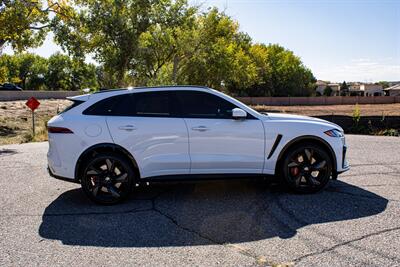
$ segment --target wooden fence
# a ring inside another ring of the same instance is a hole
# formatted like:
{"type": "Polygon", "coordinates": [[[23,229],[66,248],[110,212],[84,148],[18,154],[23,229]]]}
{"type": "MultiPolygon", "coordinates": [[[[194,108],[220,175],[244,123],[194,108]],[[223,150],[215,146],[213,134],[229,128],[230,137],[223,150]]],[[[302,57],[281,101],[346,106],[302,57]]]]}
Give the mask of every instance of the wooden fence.
{"type": "MultiPolygon", "coordinates": [[[[253,105],[285,106],[296,105],[333,105],[356,104],[356,103],[363,104],[381,104],[400,103],[400,96],[372,96],[368,97],[356,96],[332,96],[330,97],[322,96],[320,97],[238,97],[238,99],[246,104],[253,105]]],[[[69,96],[73,96],[81,94],[81,92],[73,91],[0,91],[0,101],[25,100],[33,96],[39,99],[63,99],[69,96]]]]}
{"type": "Polygon", "coordinates": [[[237,99],[248,105],[258,105],[281,106],[308,105],[332,105],[359,104],[383,104],[400,103],[400,96],[372,96],[368,97],[358,96],[322,96],[320,97],[238,97],[237,99]]]}
{"type": "Polygon", "coordinates": [[[38,99],[63,99],[70,96],[75,96],[81,94],[81,92],[77,91],[31,91],[25,90],[27,91],[0,91],[0,101],[24,100],[26,100],[30,98],[30,97],[34,97],[38,99]]]}

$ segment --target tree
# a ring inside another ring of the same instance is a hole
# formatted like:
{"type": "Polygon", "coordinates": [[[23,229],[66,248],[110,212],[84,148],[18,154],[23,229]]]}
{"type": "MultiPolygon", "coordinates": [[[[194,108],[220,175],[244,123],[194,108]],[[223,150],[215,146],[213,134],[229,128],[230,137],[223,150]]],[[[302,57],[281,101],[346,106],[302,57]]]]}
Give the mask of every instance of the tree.
{"type": "Polygon", "coordinates": [[[87,64],[83,61],[70,58],[69,56],[58,53],[54,54],[47,59],[30,53],[20,53],[13,55],[0,55],[0,83],[7,82],[11,82],[20,86],[25,90],[80,90],[86,88],[98,88],[96,77],[96,67],[92,64],[87,64]]]}
{"type": "Polygon", "coordinates": [[[44,75],[47,71],[47,67],[46,60],[43,58],[33,54],[28,53],[24,54],[20,54],[16,56],[17,60],[18,68],[18,75],[20,82],[20,86],[25,90],[36,90],[41,88],[44,84],[44,75]]]}
{"type": "Polygon", "coordinates": [[[20,82],[20,81],[18,77],[18,64],[16,59],[14,56],[6,55],[1,55],[0,58],[0,83],[9,82],[17,83],[20,82]]]}
{"type": "Polygon", "coordinates": [[[47,63],[45,59],[39,56],[33,54],[27,53],[23,53],[12,56],[8,55],[4,55],[0,56],[0,69],[3,69],[4,76],[0,78],[3,82],[11,82],[16,84],[20,86],[25,90],[35,90],[44,89],[44,75],[47,69],[47,63]]]}
{"type": "Polygon", "coordinates": [[[70,58],[66,55],[59,53],[55,53],[57,54],[51,55],[48,59],[48,71],[45,76],[46,84],[49,90],[71,90],[72,86],[71,82],[72,76],[72,62],[70,58]]]}
{"type": "Polygon", "coordinates": [[[349,87],[346,82],[347,81],[343,81],[343,82],[340,87],[340,95],[342,96],[346,96],[349,92],[349,87]]]}
{"type": "Polygon", "coordinates": [[[69,90],[73,90],[75,91],[85,89],[85,88],[96,89],[98,88],[98,84],[96,74],[96,66],[92,64],[87,64],[83,61],[81,60],[73,59],[72,62],[72,72],[71,89],[69,90]]]}
{"type": "MultiPolygon", "coordinates": [[[[66,19],[58,15],[54,21],[54,30],[56,38],[63,48],[76,57],[82,58],[88,53],[92,53],[97,61],[102,64],[105,71],[112,75],[110,81],[115,81],[115,86],[123,86],[132,83],[132,77],[137,77],[137,70],[143,66],[143,62],[147,62],[139,56],[141,54],[154,56],[154,53],[146,53],[140,49],[140,45],[141,35],[149,30],[151,25],[155,30],[158,26],[162,28],[166,25],[179,23],[180,16],[184,16],[187,5],[185,0],[165,0],[161,1],[157,0],[138,1],[134,0],[118,1],[108,0],[100,1],[90,0],[86,1],[80,0],[71,1],[70,10],[72,15],[66,19]]],[[[160,66],[155,66],[155,69],[145,68],[149,75],[153,75],[154,69],[157,72],[160,66]]]]}
{"type": "Polygon", "coordinates": [[[196,21],[195,15],[198,9],[192,7],[188,7],[186,1],[175,1],[167,10],[165,6],[156,6],[159,10],[155,11],[158,17],[156,20],[162,23],[153,24],[149,26],[148,30],[140,35],[138,50],[139,50],[138,58],[140,63],[132,74],[137,82],[141,84],[156,84],[160,83],[175,84],[177,80],[178,65],[184,55],[193,43],[193,38],[195,33],[196,21]]]}
{"type": "Polygon", "coordinates": [[[388,82],[386,81],[379,81],[378,84],[382,85],[383,89],[388,88],[390,86],[388,82]]]}
{"type": "MultiPolygon", "coordinates": [[[[237,22],[216,8],[200,13],[196,7],[189,6],[186,0],[106,0],[102,1],[90,0],[72,0],[64,3],[60,12],[55,15],[51,22],[51,28],[54,32],[56,40],[69,55],[55,55],[48,60],[49,67],[45,77],[47,87],[53,90],[67,89],[76,90],[86,87],[120,87],[131,85],[190,84],[208,86],[240,96],[302,96],[311,95],[315,88],[315,79],[312,73],[293,52],[278,45],[253,44],[250,37],[241,31],[237,22]],[[91,55],[100,64],[96,67],[83,63],[87,55],[91,55]]],[[[5,75],[5,70],[0,69],[0,75],[5,75]]]]}
{"type": "Polygon", "coordinates": [[[323,94],[325,95],[323,96],[331,96],[333,91],[331,87],[328,85],[324,90],[323,94]]]}
{"type": "Polygon", "coordinates": [[[15,50],[20,52],[30,47],[36,47],[41,45],[47,34],[50,24],[49,13],[52,12],[59,14],[61,16],[65,16],[63,5],[57,2],[40,0],[36,1],[10,0],[4,0],[0,2],[0,53],[4,46],[8,44],[15,50]]]}
{"type": "Polygon", "coordinates": [[[192,45],[183,52],[181,57],[178,78],[178,83],[204,85],[222,90],[227,90],[240,88],[243,89],[249,86],[256,75],[255,67],[248,53],[248,49],[251,45],[250,38],[239,31],[239,25],[228,16],[214,8],[208,12],[201,15],[197,20],[196,25],[198,25],[193,36],[192,45]]]}
{"type": "Polygon", "coordinates": [[[81,90],[85,88],[97,88],[96,74],[96,70],[95,66],[91,64],[87,64],[80,60],[72,59],[68,56],[60,53],[57,53],[49,57],[48,62],[48,70],[45,76],[46,86],[51,90],[81,90]]]}
{"type": "Polygon", "coordinates": [[[249,95],[256,96],[310,96],[315,89],[315,79],[311,71],[303,65],[299,57],[295,56],[291,51],[287,50],[280,46],[275,44],[267,46],[263,44],[256,44],[251,47],[250,52],[252,56],[253,60],[256,64],[258,72],[258,80],[248,89],[249,95]]]}

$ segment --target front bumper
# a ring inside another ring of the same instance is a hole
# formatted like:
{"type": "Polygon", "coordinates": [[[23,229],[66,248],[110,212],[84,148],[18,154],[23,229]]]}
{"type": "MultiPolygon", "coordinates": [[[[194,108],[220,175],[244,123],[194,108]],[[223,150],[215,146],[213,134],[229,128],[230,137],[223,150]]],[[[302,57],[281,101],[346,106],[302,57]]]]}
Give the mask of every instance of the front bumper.
{"type": "Polygon", "coordinates": [[[348,161],[347,160],[346,156],[347,152],[347,146],[345,145],[343,145],[342,152],[342,157],[340,166],[338,161],[338,169],[335,171],[333,171],[332,176],[333,179],[337,179],[337,177],[338,175],[347,171],[350,169],[350,165],[348,161]]]}
{"type": "Polygon", "coordinates": [[[345,145],[343,146],[342,159],[342,167],[343,171],[346,171],[350,169],[350,166],[348,161],[347,160],[346,156],[347,150],[347,146],[345,145]]]}

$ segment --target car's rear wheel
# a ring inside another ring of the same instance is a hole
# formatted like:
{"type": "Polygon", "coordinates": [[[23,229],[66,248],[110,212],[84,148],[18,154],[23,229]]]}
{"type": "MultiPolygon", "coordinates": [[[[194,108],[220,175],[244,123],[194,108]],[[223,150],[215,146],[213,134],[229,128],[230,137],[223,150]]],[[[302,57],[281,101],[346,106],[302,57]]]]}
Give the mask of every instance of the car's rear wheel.
{"type": "Polygon", "coordinates": [[[134,172],[130,165],[129,161],[117,154],[101,154],[87,161],[84,169],[82,173],[81,182],[82,188],[86,195],[93,201],[100,204],[115,204],[125,199],[131,191],[134,178],[134,172]]]}
{"type": "Polygon", "coordinates": [[[294,191],[300,193],[313,193],[322,190],[327,184],[329,182],[332,171],[332,160],[326,151],[320,146],[313,144],[301,144],[292,148],[287,152],[283,161],[282,168],[283,178],[287,185],[294,191]]]}

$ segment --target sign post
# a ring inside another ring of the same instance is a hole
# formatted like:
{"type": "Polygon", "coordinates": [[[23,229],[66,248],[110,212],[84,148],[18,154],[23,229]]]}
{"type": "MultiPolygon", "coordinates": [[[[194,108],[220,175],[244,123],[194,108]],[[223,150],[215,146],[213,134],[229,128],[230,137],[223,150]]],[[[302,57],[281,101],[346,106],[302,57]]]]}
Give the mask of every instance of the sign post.
{"type": "Polygon", "coordinates": [[[35,134],[35,115],[34,111],[39,107],[40,103],[35,97],[32,97],[28,99],[28,101],[24,104],[27,106],[31,109],[32,113],[32,123],[33,137],[35,134]]]}

